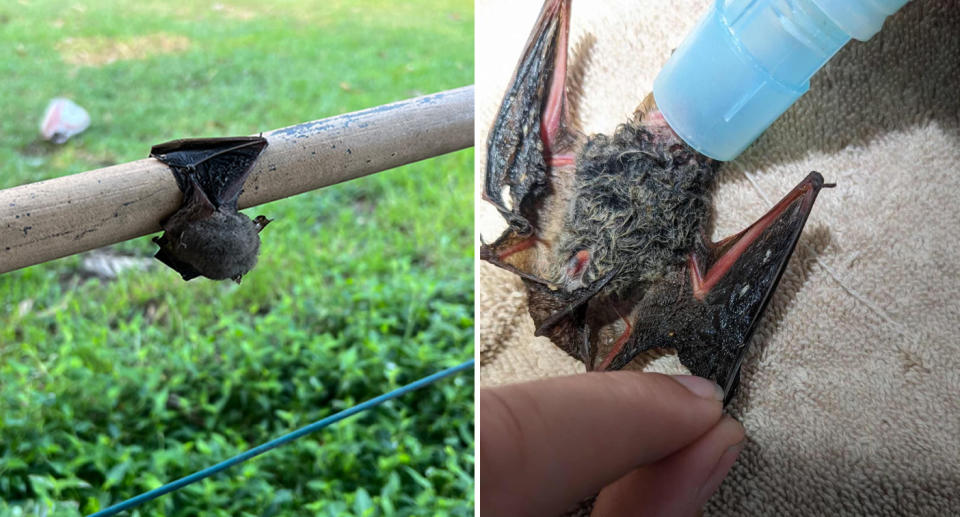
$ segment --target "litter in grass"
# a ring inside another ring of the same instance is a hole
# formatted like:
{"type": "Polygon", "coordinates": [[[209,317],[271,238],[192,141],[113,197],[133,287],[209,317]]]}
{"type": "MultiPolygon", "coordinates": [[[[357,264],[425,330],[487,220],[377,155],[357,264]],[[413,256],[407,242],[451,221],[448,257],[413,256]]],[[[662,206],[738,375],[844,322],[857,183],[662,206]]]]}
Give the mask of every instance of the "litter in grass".
{"type": "Polygon", "coordinates": [[[90,124],[90,116],[85,109],[69,99],[59,97],[51,100],[48,104],[40,124],[40,132],[44,139],[57,144],[64,144],[69,138],[86,130],[90,124]]]}
{"type": "Polygon", "coordinates": [[[82,263],[81,268],[82,272],[91,275],[104,279],[111,280],[116,278],[123,272],[129,270],[134,270],[141,271],[146,270],[154,263],[151,258],[143,257],[125,256],[99,250],[96,250],[85,256],[82,263]]]}

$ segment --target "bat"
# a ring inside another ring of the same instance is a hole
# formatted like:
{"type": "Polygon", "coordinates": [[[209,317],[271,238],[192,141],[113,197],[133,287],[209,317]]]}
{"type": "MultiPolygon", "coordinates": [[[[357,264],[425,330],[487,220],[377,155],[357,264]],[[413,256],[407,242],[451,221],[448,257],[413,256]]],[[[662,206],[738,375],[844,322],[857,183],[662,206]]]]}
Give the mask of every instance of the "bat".
{"type": "Polygon", "coordinates": [[[261,215],[252,220],[238,211],[237,202],[252,165],[268,143],[264,137],[242,137],[181,139],[153,146],[150,155],[170,168],[183,195],[183,202],[180,208],[161,223],[164,233],[153,240],[161,247],[154,257],[179,273],[188,281],[200,275],[214,280],[231,279],[237,282],[256,265],[260,244],[259,233],[271,220],[261,215]]]}
{"type": "Polygon", "coordinates": [[[648,95],[630,120],[618,127],[613,135],[584,135],[572,119],[565,90],[571,0],[546,0],[506,93],[488,139],[487,166],[482,197],[496,207],[509,226],[494,243],[481,242],[480,258],[520,276],[527,290],[529,311],[539,336],[546,336],[563,351],[583,362],[588,370],[621,369],[644,351],[671,348],[692,374],[714,380],[724,389],[726,405],[738,387],[741,364],[751,336],[791,256],[816,197],[825,184],[822,175],[813,171],[762,218],[741,232],[715,243],[708,238],[711,219],[711,196],[720,163],[696,152],[673,132],[648,95]]]}

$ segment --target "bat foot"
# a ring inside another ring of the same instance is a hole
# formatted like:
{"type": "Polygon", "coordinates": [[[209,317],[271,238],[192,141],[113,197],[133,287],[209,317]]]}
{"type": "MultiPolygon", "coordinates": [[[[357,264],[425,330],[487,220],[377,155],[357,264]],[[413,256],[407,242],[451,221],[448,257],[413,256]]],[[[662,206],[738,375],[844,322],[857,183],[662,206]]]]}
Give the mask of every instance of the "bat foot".
{"type": "Polygon", "coordinates": [[[256,230],[258,233],[270,223],[274,220],[262,215],[258,215],[253,221],[256,227],[256,230]]]}
{"type": "Polygon", "coordinates": [[[820,172],[816,171],[811,171],[807,176],[804,181],[809,183],[814,189],[818,190],[822,188],[832,188],[836,187],[836,183],[825,183],[823,176],[820,172]]]}

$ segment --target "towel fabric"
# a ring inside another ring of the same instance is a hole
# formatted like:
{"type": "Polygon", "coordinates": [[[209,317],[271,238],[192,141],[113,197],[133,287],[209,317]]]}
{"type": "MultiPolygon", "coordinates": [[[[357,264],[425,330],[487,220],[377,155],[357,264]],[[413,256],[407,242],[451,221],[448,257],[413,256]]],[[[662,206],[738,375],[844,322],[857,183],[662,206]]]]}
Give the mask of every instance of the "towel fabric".
{"type": "MultiPolygon", "coordinates": [[[[755,220],[811,170],[817,170],[838,187],[821,192],[790,264],[754,338],[743,366],[741,387],[729,411],[746,426],[748,443],[729,476],[705,509],[709,515],[783,514],[960,515],[960,171],[960,6],[956,1],[914,0],[887,21],[880,33],[867,42],[851,41],[811,81],[810,90],[742,156],[722,167],[715,199],[715,239],[736,232],[755,220]]],[[[710,5],[709,0],[680,0],[668,3],[645,0],[594,0],[574,3],[571,26],[571,100],[585,132],[613,133],[650,90],[658,69],[710,5]]],[[[535,338],[522,285],[516,277],[483,262],[478,268],[478,336],[482,387],[578,372],[584,367],[543,338],[535,338]]],[[[539,1],[481,0],[476,3],[478,192],[483,178],[486,138],[500,101],[540,7],[539,1]]],[[[477,230],[488,242],[498,236],[505,223],[490,205],[478,200],[477,230]]],[[[674,357],[656,361],[652,368],[673,373],[682,368],[674,357]]]]}

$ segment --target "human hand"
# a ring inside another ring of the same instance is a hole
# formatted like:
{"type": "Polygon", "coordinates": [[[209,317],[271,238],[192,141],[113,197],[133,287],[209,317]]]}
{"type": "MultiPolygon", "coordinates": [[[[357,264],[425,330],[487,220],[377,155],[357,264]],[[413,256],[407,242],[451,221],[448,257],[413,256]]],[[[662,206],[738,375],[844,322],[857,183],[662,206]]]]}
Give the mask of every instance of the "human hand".
{"type": "Polygon", "coordinates": [[[743,447],[744,429],[736,420],[722,414],[722,390],[713,382],[697,377],[621,371],[575,375],[481,390],[479,396],[479,447],[480,515],[485,516],[533,516],[558,515],[579,501],[600,491],[593,512],[593,516],[655,515],[694,516],[720,484],[743,447]]]}

